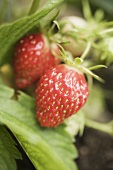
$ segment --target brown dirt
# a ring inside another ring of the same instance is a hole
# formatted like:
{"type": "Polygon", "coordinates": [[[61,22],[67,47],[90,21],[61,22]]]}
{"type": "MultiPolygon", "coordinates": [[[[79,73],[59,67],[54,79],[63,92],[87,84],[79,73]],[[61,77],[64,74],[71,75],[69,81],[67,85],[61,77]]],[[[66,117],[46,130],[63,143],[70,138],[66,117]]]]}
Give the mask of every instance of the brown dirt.
{"type": "Polygon", "coordinates": [[[79,137],[77,138],[77,142],[76,144],[79,151],[79,159],[78,157],[77,162],[79,169],[80,170],[113,170],[113,138],[110,136],[104,133],[91,129],[85,129],[85,133],[84,133],[83,137],[79,137]]]}

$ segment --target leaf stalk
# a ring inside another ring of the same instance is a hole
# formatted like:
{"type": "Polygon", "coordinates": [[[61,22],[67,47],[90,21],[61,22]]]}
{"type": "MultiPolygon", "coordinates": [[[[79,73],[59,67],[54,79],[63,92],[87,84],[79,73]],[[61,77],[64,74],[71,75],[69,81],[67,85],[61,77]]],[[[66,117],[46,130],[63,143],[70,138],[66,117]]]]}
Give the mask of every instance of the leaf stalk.
{"type": "Polygon", "coordinates": [[[93,129],[101,131],[106,133],[112,136],[113,138],[113,121],[109,123],[103,123],[97,122],[93,120],[86,118],[85,123],[86,126],[90,128],[94,128],[93,129]]]}

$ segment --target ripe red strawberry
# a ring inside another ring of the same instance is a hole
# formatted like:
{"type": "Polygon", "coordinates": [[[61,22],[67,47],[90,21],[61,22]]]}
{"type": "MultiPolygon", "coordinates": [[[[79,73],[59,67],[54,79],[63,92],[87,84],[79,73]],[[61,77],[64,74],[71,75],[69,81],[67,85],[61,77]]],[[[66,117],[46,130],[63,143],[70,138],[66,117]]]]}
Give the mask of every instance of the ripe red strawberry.
{"type": "Polygon", "coordinates": [[[60,64],[51,69],[48,70],[41,78],[37,86],[36,91],[36,101],[37,115],[37,119],[42,126],[49,127],[55,127],[62,123],[64,120],[70,116],[78,111],[85,103],[88,97],[88,87],[83,73],[82,73],[76,69],[65,64],[60,64]]]}
{"type": "MultiPolygon", "coordinates": [[[[23,88],[25,88],[29,86],[33,83],[38,79],[39,79],[42,74],[49,68],[54,66],[60,62],[60,59],[54,56],[51,51],[49,44],[46,37],[43,34],[39,33],[37,34],[31,34],[26,36],[19,41],[15,49],[14,64],[15,81],[17,86],[18,87],[22,89],[23,88]]],[[[52,49],[58,56],[59,52],[59,49],[57,45],[53,44],[52,45],[52,49]]]]}

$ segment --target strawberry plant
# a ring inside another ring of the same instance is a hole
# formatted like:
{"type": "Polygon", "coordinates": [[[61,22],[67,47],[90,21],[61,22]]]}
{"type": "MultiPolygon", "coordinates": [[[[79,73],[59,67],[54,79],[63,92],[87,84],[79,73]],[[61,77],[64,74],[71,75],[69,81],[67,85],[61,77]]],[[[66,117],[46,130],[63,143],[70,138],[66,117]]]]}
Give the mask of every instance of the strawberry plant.
{"type": "Polygon", "coordinates": [[[24,10],[20,11],[19,4],[12,10],[11,2],[5,0],[0,1],[0,149],[0,170],[18,170],[18,161],[23,159],[22,150],[28,159],[33,165],[34,169],[41,170],[76,170],[80,168],[76,165],[76,160],[79,156],[79,151],[76,146],[76,136],[79,135],[81,137],[84,133],[85,127],[92,128],[106,133],[113,137],[113,120],[101,122],[99,118],[104,116],[106,91],[102,88],[102,84],[105,84],[104,77],[100,70],[108,69],[113,63],[113,52],[112,48],[113,42],[113,22],[105,20],[104,14],[104,10],[97,10],[93,15],[88,0],[81,0],[80,2],[82,6],[81,16],[68,16],[64,9],[69,1],[57,0],[50,0],[42,2],[38,0],[29,1],[28,5],[25,0],[24,10]]]}

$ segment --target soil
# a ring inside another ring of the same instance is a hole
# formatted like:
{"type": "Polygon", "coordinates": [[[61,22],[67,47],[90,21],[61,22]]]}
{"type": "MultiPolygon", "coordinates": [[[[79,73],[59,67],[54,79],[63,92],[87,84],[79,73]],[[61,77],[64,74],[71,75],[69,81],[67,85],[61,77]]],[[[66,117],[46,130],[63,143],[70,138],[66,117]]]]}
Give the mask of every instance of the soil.
{"type": "Polygon", "coordinates": [[[89,128],[85,129],[84,135],[81,137],[77,137],[77,140],[76,145],[78,149],[79,153],[79,157],[76,162],[77,162],[79,169],[80,170],[113,170],[113,138],[110,136],[104,133],[97,131],[93,129],[87,129],[89,128]]]}

